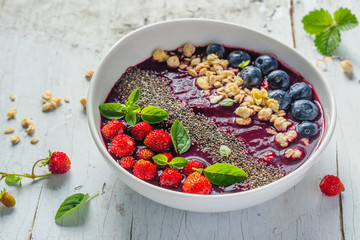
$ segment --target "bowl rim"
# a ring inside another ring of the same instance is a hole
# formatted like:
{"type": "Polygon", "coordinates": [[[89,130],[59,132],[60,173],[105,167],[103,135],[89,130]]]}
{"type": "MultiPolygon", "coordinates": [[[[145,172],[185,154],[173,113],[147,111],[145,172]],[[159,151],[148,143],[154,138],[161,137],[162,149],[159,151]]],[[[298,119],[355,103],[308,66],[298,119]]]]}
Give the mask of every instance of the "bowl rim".
{"type": "MultiPolygon", "coordinates": [[[[89,128],[93,138],[99,150],[107,161],[133,180],[150,188],[155,191],[160,191],[166,194],[172,194],[184,197],[184,196],[193,198],[204,199],[218,199],[240,197],[244,195],[250,195],[259,192],[269,190],[274,186],[284,182],[290,179],[294,179],[303,172],[310,170],[316,162],[315,161],[328,144],[334,131],[336,123],[336,106],[334,96],[329,84],[325,79],[322,73],[306,58],[296,49],[291,47],[272,37],[270,37],[259,31],[237,24],[221,20],[217,20],[200,18],[182,18],[180,19],[176,19],[157,22],[139,28],[127,34],[118,40],[107,52],[101,60],[97,69],[102,68],[106,60],[117,46],[127,39],[131,37],[137,33],[147,29],[167,24],[180,22],[185,23],[193,22],[214,23],[221,24],[243,29],[254,33],[267,40],[274,41],[289,51],[293,51],[302,60],[308,62],[311,67],[317,72],[326,92],[329,96],[329,100],[330,111],[333,113],[325,124],[329,127],[327,133],[324,132],[315,151],[305,162],[292,172],[273,182],[257,188],[236,193],[209,195],[193,194],[185,193],[164,188],[151,184],[136,177],[132,174],[124,169],[118,164],[116,162],[105,147],[104,143],[97,133],[97,127],[94,116],[98,113],[93,112],[92,108],[87,108],[87,116],[89,128]]],[[[95,90],[94,86],[98,75],[96,70],[90,84],[88,92],[88,100],[86,104],[93,105],[93,101],[92,94],[95,90]]]]}

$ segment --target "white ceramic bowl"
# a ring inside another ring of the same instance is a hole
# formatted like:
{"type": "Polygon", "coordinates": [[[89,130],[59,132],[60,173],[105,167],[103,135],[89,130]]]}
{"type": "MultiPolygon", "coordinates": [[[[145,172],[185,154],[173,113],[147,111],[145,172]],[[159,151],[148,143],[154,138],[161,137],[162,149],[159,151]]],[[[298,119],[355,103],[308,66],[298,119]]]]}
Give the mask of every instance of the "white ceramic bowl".
{"type": "Polygon", "coordinates": [[[297,51],[272,38],[251,29],[237,25],[220,21],[197,19],[181,19],[153,24],[139,29],[125,36],[112,47],[101,62],[92,79],[88,95],[87,112],[89,125],[92,135],[97,146],[104,157],[107,164],[117,173],[118,177],[130,187],[142,195],[159,203],[179,209],[202,212],[223,212],[251,207],[269,200],[283,193],[292,187],[305,177],[316,163],[316,159],[328,143],[334,130],[336,113],[334,98],[329,86],[319,71],[302,55],[297,51]],[[318,148],[306,162],[290,174],[275,182],[256,189],[238,193],[219,195],[202,195],[188,194],[169,190],[152,185],[135,177],[117,164],[105,148],[100,131],[100,114],[97,106],[104,102],[110,90],[119,78],[129,66],[133,66],[151,56],[154,49],[158,48],[165,49],[174,49],[187,42],[197,45],[204,45],[215,42],[228,45],[252,49],[262,53],[273,53],[295,70],[299,72],[315,87],[324,109],[326,122],[323,138],[318,148]]]}

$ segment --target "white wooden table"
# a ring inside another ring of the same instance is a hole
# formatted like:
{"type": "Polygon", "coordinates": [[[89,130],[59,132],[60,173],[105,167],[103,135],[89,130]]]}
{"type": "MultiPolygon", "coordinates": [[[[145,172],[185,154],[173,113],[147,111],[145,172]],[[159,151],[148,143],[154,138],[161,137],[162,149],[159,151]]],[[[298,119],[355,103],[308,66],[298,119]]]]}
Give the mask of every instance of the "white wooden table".
{"type": "MultiPolygon", "coordinates": [[[[313,46],[313,38],[304,32],[301,20],[310,10],[322,7],[333,12],[341,6],[350,8],[360,21],[360,5],[357,0],[336,1],[316,0],[289,0],[275,1],[239,0],[216,1],[211,0],[187,1],[170,0],[146,1],[129,0],[79,1],[38,0],[33,1],[13,0],[0,0],[0,130],[10,127],[16,127],[15,135],[21,135],[22,141],[13,147],[7,135],[0,133],[0,171],[28,172],[35,160],[45,157],[48,149],[67,152],[72,161],[72,169],[68,174],[35,181],[24,181],[24,188],[6,187],[17,198],[17,206],[11,210],[0,206],[0,239],[257,239],[360,239],[360,214],[359,209],[360,187],[359,161],[360,129],[360,109],[359,104],[360,80],[360,27],[342,34],[342,43],[333,55],[352,60],[355,70],[352,79],[345,76],[340,67],[338,58],[321,68],[334,90],[338,109],[338,121],[334,136],[329,146],[321,156],[321,161],[303,181],[284,194],[264,204],[240,211],[215,214],[206,214],[182,211],[160,205],[139,195],[120,181],[104,162],[91,137],[86,120],[86,113],[79,102],[81,96],[86,96],[89,83],[84,77],[85,71],[95,68],[108,49],[125,34],[141,26],[164,20],[187,17],[199,17],[225,20],[247,26],[270,35],[289,45],[295,47],[314,63],[323,57],[313,46]],[[54,222],[54,216],[61,202],[69,195],[80,192],[91,194],[100,190],[100,195],[94,198],[74,221],[60,226],[54,222]],[[338,197],[327,197],[320,193],[318,183],[325,174],[339,175],[347,190],[338,197]],[[63,104],[53,112],[43,113],[41,109],[41,93],[47,89],[52,90],[54,94],[62,97],[69,95],[72,102],[63,104]],[[20,122],[23,117],[33,117],[36,127],[35,136],[40,138],[40,142],[35,145],[30,144],[30,138],[22,128],[20,122]],[[11,121],[6,118],[7,110],[14,107],[18,109],[17,119],[11,121]],[[16,102],[10,102],[9,93],[16,94],[16,102]]],[[[6,184],[0,181],[0,189],[6,184]]]]}

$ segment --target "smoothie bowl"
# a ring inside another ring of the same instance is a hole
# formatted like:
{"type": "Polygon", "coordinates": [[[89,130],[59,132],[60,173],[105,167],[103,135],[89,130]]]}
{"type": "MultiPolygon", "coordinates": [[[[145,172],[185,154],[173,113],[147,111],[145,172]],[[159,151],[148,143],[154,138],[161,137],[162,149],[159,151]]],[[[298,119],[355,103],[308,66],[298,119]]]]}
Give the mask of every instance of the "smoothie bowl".
{"type": "Polygon", "coordinates": [[[108,164],[128,186],[146,197],[165,205],[185,210],[205,212],[218,212],[235,210],[253,206],[275,197],[289,189],[307,175],[316,162],[317,157],[327,144],[334,130],[335,118],[335,104],[329,86],[316,68],[296,51],[275,40],[255,31],[240,26],[218,21],[194,19],[185,19],[164,22],[141,28],[126,36],[114,45],[102,61],[92,79],[88,96],[87,113],[91,132],[97,146],[108,164]]]}

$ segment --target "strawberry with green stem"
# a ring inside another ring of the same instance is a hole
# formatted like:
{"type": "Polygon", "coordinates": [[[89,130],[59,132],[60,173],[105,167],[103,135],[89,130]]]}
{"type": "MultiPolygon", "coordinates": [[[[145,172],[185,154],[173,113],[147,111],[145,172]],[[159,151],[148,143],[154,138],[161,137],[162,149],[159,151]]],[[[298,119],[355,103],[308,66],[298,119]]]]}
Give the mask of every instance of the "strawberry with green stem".
{"type": "Polygon", "coordinates": [[[1,191],[0,196],[0,201],[4,206],[9,207],[14,207],[16,203],[16,201],[14,197],[10,194],[7,192],[6,191],[5,187],[3,191],[1,191]]]}

